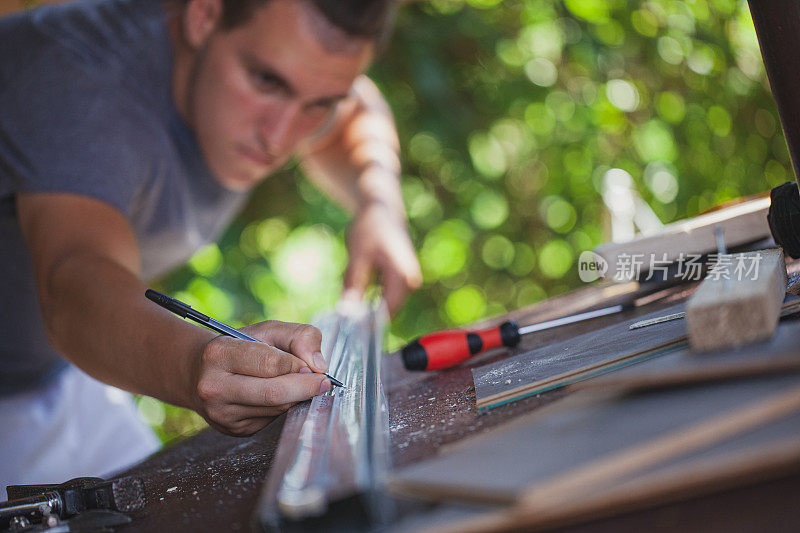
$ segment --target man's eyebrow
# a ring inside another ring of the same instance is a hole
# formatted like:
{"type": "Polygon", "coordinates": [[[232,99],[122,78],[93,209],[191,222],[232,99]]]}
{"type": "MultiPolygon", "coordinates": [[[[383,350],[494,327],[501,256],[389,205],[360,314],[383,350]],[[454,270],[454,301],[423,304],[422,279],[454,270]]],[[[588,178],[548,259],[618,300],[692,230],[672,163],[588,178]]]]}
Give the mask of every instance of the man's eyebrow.
{"type": "MultiPolygon", "coordinates": [[[[290,96],[297,95],[296,91],[289,81],[269,66],[253,56],[245,55],[244,58],[250,68],[256,71],[262,80],[272,83],[278,86],[290,96]]],[[[335,105],[349,96],[349,93],[340,94],[322,97],[308,103],[305,107],[322,106],[327,107],[335,105]]]]}
{"type": "Polygon", "coordinates": [[[247,55],[244,57],[251,69],[255,70],[262,80],[272,83],[278,86],[289,95],[295,95],[296,91],[286,78],[285,78],[270,67],[254,57],[247,55]]]}

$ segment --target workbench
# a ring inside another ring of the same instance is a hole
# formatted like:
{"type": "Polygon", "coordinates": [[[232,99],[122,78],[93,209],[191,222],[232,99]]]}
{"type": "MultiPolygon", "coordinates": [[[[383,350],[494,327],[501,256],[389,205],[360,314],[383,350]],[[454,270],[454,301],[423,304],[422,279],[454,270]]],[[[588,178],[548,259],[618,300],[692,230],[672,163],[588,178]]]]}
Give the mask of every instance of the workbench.
{"type": "MultiPolygon", "coordinates": [[[[133,522],[118,531],[253,531],[252,515],[262,486],[274,457],[285,417],[279,417],[257,434],[248,438],[229,437],[209,429],[155,455],[124,473],[141,477],[146,487],[147,504],[145,509],[133,515],[133,522]]],[[[433,456],[439,448],[498,426],[570,394],[569,388],[544,393],[479,413],[475,406],[475,395],[470,366],[485,364],[508,356],[501,350],[482,355],[457,368],[432,373],[410,373],[403,368],[398,354],[388,354],[384,359],[382,378],[386,390],[390,419],[391,460],[396,469],[433,456]]],[[[660,530],[794,531],[800,522],[800,476],[795,469],[783,476],[742,486],[738,488],[571,526],[570,531],[660,530]]],[[[612,315],[535,334],[525,338],[516,351],[540,347],[625,320],[666,308],[686,299],[697,286],[691,283],[673,286],[652,293],[641,306],[618,315],[612,315]]],[[[525,324],[572,313],[605,303],[600,286],[588,286],[484,323],[491,324],[510,318],[525,324]]],[[[482,509],[399,501],[401,520],[392,524],[392,530],[410,530],[468,516],[482,509]]],[[[800,261],[789,263],[790,286],[799,280],[800,261]]],[[[352,522],[344,521],[346,530],[366,530],[354,512],[352,522]]],[[[317,524],[328,531],[330,523],[317,524]]]]}

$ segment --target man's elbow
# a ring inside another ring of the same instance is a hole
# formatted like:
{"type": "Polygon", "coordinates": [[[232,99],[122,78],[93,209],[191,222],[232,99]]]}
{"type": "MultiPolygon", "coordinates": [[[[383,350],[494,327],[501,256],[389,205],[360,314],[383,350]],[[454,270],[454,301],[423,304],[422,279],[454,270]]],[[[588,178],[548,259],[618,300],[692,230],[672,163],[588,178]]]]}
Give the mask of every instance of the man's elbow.
{"type": "Polygon", "coordinates": [[[68,357],[67,348],[67,336],[74,326],[71,323],[75,316],[81,312],[71,296],[74,287],[82,282],[70,273],[81,267],[75,264],[80,262],[80,257],[76,254],[67,254],[52,263],[38,279],[39,300],[43,323],[48,341],[56,350],[68,357]]]}

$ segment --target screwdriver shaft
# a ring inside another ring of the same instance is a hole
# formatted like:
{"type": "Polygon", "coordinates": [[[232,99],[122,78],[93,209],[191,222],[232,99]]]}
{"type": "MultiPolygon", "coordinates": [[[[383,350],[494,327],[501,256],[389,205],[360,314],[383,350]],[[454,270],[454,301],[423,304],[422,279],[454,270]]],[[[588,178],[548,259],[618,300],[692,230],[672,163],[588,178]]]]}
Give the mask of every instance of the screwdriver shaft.
{"type": "Polygon", "coordinates": [[[523,335],[534,332],[541,331],[564,325],[570,324],[587,320],[620,312],[623,308],[622,304],[608,307],[564,317],[522,327],[519,328],[519,334],[523,335]]]}

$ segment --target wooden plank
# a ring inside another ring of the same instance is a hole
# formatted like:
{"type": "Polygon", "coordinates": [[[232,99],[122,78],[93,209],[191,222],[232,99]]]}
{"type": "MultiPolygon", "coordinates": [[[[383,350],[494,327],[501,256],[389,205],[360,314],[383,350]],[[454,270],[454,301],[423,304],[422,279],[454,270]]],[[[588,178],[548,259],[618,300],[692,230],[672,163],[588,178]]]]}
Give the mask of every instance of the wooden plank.
{"type": "Polygon", "coordinates": [[[627,352],[612,358],[605,358],[599,361],[547,378],[513,390],[482,398],[478,404],[479,409],[486,409],[494,407],[532,395],[559,388],[626,367],[686,346],[686,336],[677,338],[655,344],[644,349],[627,352]]]}
{"type": "Polygon", "coordinates": [[[689,299],[686,306],[689,340],[693,350],[708,351],[743,345],[755,341],[771,337],[775,332],[787,284],[785,261],[782,251],[778,248],[744,253],[724,255],[689,299]]]}
{"type": "Polygon", "coordinates": [[[669,322],[638,330],[630,330],[628,325],[637,321],[683,311],[683,303],[657,312],[632,319],[549,346],[521,354],[472,370],[476,394],[476,403],[479,408],[489,408],[546,390],[563,386],[679,347],[686,340],[686,325],[684,320],[669,322]]]}
{"type": "Polygon", "coordinates": [[[427,533],[498,533],[506,531],[541,531],[607,517],[639,509],[676,502],[788,475],[800,471],[800,440],[799,435],[757,448],[727,453],[709,460],[691,462],[678,468],[661,471],[615,488],[608,489],[593,496],[576,499],[559,508],[545,510],[514,507],[496,512],[491,512],[442,526],[423,529],[427,533]]]}
{"type": "MultiPolygon", "coordinates": [[[[685,320],[676,320],[634,330],[629,330],[629,325],[644,319],[654,318],[680,311],[683,305],[678,305],[599,330],[544,348],[506,359],[472,370],[476,394],[476,403],[479,409],[488,409],[532,395],[569,385],[657,357],[688,346],[685,320]]],[[[795,313],[800,307],[800,298],[788,294],[779,312],[783,315],[795,313]]]]}
{"type": "Polygon", "coordinates": [[[693,369],[686,367],[658,373],[646,374],[638,374],[634,376],[618,376],[614,375],[596,380],[588,380],[576,385],[576,390],[587,390],[609,388],[619,388],[631,392],[683,386],[705,383],[711,381],[718,381],[740,379],[763,375],[778,374],[789,372],[800,371],[800,357],[787,355],[766,360],[752,360],[739,361],[731,365],[722,364],[713,366],[709,365],[693,369]]]}
{"type": "Polygon", "coordinates": [[[574,394],[556,403],[547,410],[542,410],[491,432],[457,444],[438,457],[409,466],[393,475],[394,487],[404,487],[407,493],[437,498],[449,498],[496,503],[512,503],[525,488],[614,453],[633,444],[652,440],[680,429],[735,410],[739,406],[777,392],[797,387],[800,382],[800,375],[793,375],[717,384],[712,386],[660,391],[643,395],[620,398],[618,394],[604,397],[589,393],[574,394]]]}
{"type": "Polygon", "coordinates": [[[791,435],[800,436],[800,397],[800,374],[662,391],[635,396],[603,398],[587,393],[575,394],[557,403],[547,414],[540,412],[446,450],[441,456],[412,465],[395,473],[390,487],[405,494],[430,499],[514,504],[518,496],[536,487],[548,489],[535,492],[541,500],[549,505],[571,499],[575,490],[599,491],[599,486],[625,479],[625,471],[646,471],[649,466],[703,457],[704,448],[729,451],[730,444],[720,442],[731,436],[748,433],[747,438],[732,439],[733,447],[753,448],[791,435]],[[788,419],[783,423],[753,431],[760,424],[765,426],[781,417],[788,419]],[[778,395],[765,404],[763,398],[778,395]]]}
{"type": "Polygon", "coordinates": [[[800,370],[800,352],[797,348],[797,340],[800,335],[800,322],[789,320],[778,325],[775,336],[771,339],[733,350],[708,353],[699,358],[688,349],[677,350],[670,353],[595,379],[583,381],[572,386],[572,390],[601,390],[624,389],[628,392],[697,384],[712,381],[739,379],[761,375],[777,374],[800,370]]]}
{"type": "Polygon", "coordinates": [[[642,271],[649,269],[649,258],[655,253],[655,259],[661,261],[666,253],[666,261],[677,261],[682,254],[705,254],[717,250],[715,228],[720,227],[723,231],[726,244],[730,248],[770,238],[771,234],[766,217],[770,203],[769,197],[764,197],[727,207],[669,224],[657,235],[642,237],[623,243],[609,243],[598,246],[594,251],[609,263],[609,272],[613,275],[616,265],[621,265],[626,256],[642,255],[645,259],[642,266],[642,271]]]}
{"type": "Polygon", "coordinates": [[[530,508],[553,507],[568,504],[572,499],[601,490],[610,483],[629,474],[676,457],[699,450],[756,429],[800,411],[800,385],[790,389],[719,415],[705,419],[667,434],[627,447],[587,465],[576,468],[526,490],[519,500],[519,505],[530,508]]]}

